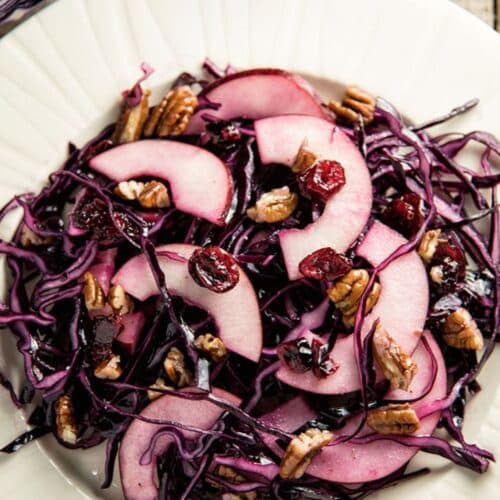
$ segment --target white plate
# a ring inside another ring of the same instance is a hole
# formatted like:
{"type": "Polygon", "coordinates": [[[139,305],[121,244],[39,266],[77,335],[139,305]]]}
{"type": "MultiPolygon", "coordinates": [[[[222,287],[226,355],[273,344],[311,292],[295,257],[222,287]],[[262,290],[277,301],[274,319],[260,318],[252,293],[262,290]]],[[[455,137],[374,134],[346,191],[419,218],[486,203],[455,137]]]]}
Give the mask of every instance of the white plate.
{"type": "MultiPolygon", "coordinates": [[[[62,162],[68,140],[81,144],[115,116],[120,91],[137,78],[139,62],[146,60],[158,70],[148,82],[154,88],[156,98],[179,71],[196,71],[206,55],[222,64],[229,62],[239,67],[279,66],[317,77],[313,80],[328,92],[327,80],[358,84],[390,100],[408,116],[417,121],[438,115],[474,96],[482,98],[478,109],[452,122],[453,130],[486,129],[500,136],[500,63],[500,36],[450,2],[432,0],[168,0],[59,0],[0,41],[0,196],[2,203],[15,193],[38,189],[48,174],[62,162]]],[[[103,450],[69,452],[54,445],[50,437],[12,456],[0,457],[1,498],[38,499],[122,498],[117,477],[111,490],[99,491],[103,450]]],[[[500,468],[494,464],[486,475],[478,476],[421,453],[416,464],[435,463],[436,473],[378,494],[383,499],[436,499],[445,495],[458,499],[498,499],[500,468]]],[[[485,388],[470,406],[466,438],[500,454],[500,393],[494,368],[500,361],[498,350],[480,379],[485,388]]],[[[23,420],[2,390],[0,394],[0,443],[5,443],[25,429],[23,420]]],[[[4,368],[7,349],[4,345],[4,368]]]]}

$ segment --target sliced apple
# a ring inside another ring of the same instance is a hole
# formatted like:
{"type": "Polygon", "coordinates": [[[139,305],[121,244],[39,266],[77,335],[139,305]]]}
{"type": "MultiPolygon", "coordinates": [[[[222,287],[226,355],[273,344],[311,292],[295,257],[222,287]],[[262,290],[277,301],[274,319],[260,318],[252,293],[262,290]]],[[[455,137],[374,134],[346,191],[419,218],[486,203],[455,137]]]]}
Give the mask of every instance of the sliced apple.
{"type": "Polygon", "coordinates": [[[122,329],[116,339],[119,345],[130,355],[134,353],[137,347],[145,322],[145,318],[142,312],[139,311],[134,313],[128,314],[121,318],[122,324],[122,329]]]}
{"type": "Polygon", "coordinates": [[[308,82],[299,76],[279,69],[266,68],[237,72],[216,81],[204,89],[200,95],[206,98],[210,101],[222,105],[216,110],[201,110],[192,117],[186,133],[193,134],[203,132],[205,124],[202,115],[208,111],[211,115],[223,120],[242,117],[254,119],[286,114],[299,114],[310,115],[329,119],[328,115],[308,82]]]}
{"type": "Polygon", "coordinates": [[[89,160],[91,168],[117,182],[145,176],[167,181],[170,186],[172,199],[177,209],[220,225],[224,223],[232,199],[233,189],[231,174],[223,162],[206,150],[187,144],[165,140],[144,140],[118,146],[89,160]]]}
{"type": "MultiPolygon", "coordinates": [[[[358,483],[375,480],[388,475],[401,467],[413,457],[419,449],[406,446],[386,440],[380,440],[365,444],[353,444],[348,441],[334,446],[325,447],[313,460],[306,473],[325,480],[346,483],[358,483]]],[[[317,418],[317,414],[310,408],[301,396],[290,401],[260,419],[266,423],[278,427],[290,433],[302,426],[305,422],[317,418]]],[[[432,362],[431,357],[423,345],[420,343],[414,354],[419,369],[408,391],[391,391],[386,395],[387,399],[398,400],[412,399],[422,394],[432,374],[432,362]]],[[[427,403],[444,398],[446,394],[446,367],[439,347],[428,331],[425,335],[437,364],[437,371],[433,386],[429,393],[419,401],[412,405],[416,410],[427,403]]],[[[422,419],[417,435],[431,435],[438,422],[441,415],[437,412],[422,419]]],[[[345,435],[356,430],[361,417],[356,415],[343,428],[337,431],[335,435],[345,435]]],[[[275,437],[265,433],[262,437],[270,449],[281,457],[283,450],[277,445],[275,437]]],[[[366,425],[357,437],[361,437],[372,432],[366,425]]]]}
{"type": "MultiPolygon", "coordinates": [[[[232,289],[224,293],[216,293],[197,285],[188,272],[187,262],[180,259],[159,255],[158,260],[165,275],[168,289],[174,295],[180,296],[188,302],[206,310],[213,318],[218,328],[218,335],[229,350],[237,353],[255,362],[259,359],[262,347],[262,327],[258,301],[253,286],[243,270],[239,268],[240,278],[236,286],[232,289]]],[[[113,278],[112,283],[121,285],[127,293],[142,301],[160,293],[152,273],[144,255],[139,255],[126,262],[113,278]]],[[[169,252],[173,255],[177,254],[187,260],[195,249],[200,247],[184,244],[169,244],[157,248],[157,252],[169,252]]]]}
{"type": "Polygon", "coordinates": [[[255,122],[256,138],[261,160],[265,164],[279,163],[291,167],[302,144],[306,144],[307,148],[323,158],[340,162],[344,169],[346,182],[340,191],[330,197],[326,203],[322,215],[313,223],[303,229],[292,229],[282,230],[279,235],[282,251],[290,280],[302,277],[297,267],[302,259],[314,251],[326,247],[332,247],[338,252],[344,252],[351,245],[361,232],[369,217],[372,204],[372,187],[368,170],[365,161],[355,145],[335,124],[317,117],[290,115],[262,119],[255,122]]]}
{"type": "MultiPolygon", "coordinates": [[[[427,275],[423,263],[417,253],[413,251],[393,261],[378,274],[381,286],[381,292],[377,303],[371,312],[366,316],[362,329],[363,339],[369,331],[374,321],[378,318],[381,324],[407,353],[413,352],[419,340],[419,334],[423,329],[427,315],[429,295],[427,275]]],[[[282,382],[305,391],[323,394],[341,394],[359,390],[361,382],[359,376],[356,362],[353,335],[338,338],[330,357],[338,367],[337,371],[322,380],[308,372],[299,376],[283,365],[275,374],[282,382]]],[[[381,223],[375,222],[357,249],[357,254],[366,260],[375,267],[406,241],[400,234],[381,223]]]]}
{"type": "MultiPolygon", "coordinates": [[[[158,487],[156,483],[156,460],[158,456],[164,453],[173,442],[173,438],[167,435],[158,438],[149,463],[144,463],[143,458],[154,436],[162,429],[162,425],[149,423],[139,420],[134,420],[127,429],[120,446],[119,461],[122,485],[125,497],[130,500],[156,500],[158,496],[158,487]]],[[[152,419],[173,421],[207,430],[212,427],[223,412],[219,407],[205,400],[194,400],[182,399],[169,395],[165,395],[150,404],[142,411],[141,416],[152,419]]],[[[211,392],[216,396],[237,405],[241,403],[236,396],[214,387],[211,392]]],[[[199,433],[180,430],[187,439],[194,439],[198,437],[199,433]]]]}

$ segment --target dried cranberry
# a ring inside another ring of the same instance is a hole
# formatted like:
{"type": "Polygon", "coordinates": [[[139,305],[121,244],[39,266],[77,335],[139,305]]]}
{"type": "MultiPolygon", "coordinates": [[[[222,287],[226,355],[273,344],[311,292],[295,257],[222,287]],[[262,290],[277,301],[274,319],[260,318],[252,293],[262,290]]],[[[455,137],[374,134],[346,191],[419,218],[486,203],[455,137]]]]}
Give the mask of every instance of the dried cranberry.
{"type": "Polygon", "coordinates": [[[188,269],[191,276],[198,285],[206,288],[217,293],[222,293],[230,290],[239,282],[239,272],[238,267],[233,257],[219,247],[215,246],[210,246],[195,250],[191,256],[188,263],[188,269]]]}
{"type": "Polygon", "coordinates": [[[305,276],[314,279],[332,281],[348,273],[352,268],[352,264],[349,259],[342,254],[338,253],[333,248],[325,247],[314,252],[304,258],[299,265],[299,271],[305,276]]]}
{"type": "Polygon", "coordinates": [[[452,261],[456,263],[456,271],[458,280],[462,280],[465,278],[466,262],[465,256],[463,251],[459,247],[452,245],[448,243],[442,243],[437,246],[433,259],[432,263],[435,265],[439,265],[448,263],[452,261]]]}
{"type": "Polygon", "coordinates": [[[239,129],[235,123],[230,121],[220,121],[218,122],[210,123],[206,126],[208,130],[211,135],[212,141],[215,145],[220,146],[227,149],[235,146],[237,142],[241,140],[241,133],[239,129]]]}
{"type": "Polygon", "coordinates": [[[390,226],[404,235],[409,238],[415,235],[420,228],[424,220],[425,216],[424,206],[422,198],[414,193],[408,193],[391,201],[382,214],[384,221],[390,226]]]}
{"type": "Polygon", "coordinates": [[[111,317],[98,317],[93,320],[92,327],[92,339],[90,347],[90,356],[93,364],[96,364],[109,356],[112,351],[112,344],[114,339],[119,333],[121,328],[121,324],[111,317]]]}
{"type": "Polygon", "coordinates": [[[338,192],[345,184],[345,174],[344,169],[341,164],[336,161],[330,160],[317,160],[313,165],[298,177],[299,185],[303,194],[317,201],[326,202],[330,196],[338,192]]]}
{"type": "Polygon", "coordinates": [[[317,338],[312,341],[312,368],[314,375],[320,378],[323,378],[335,372],[337,367],[330,358],[330,354],[328,348],[328,344],[320,342],[317,338]]]}
{"type": "Polygon", "coordinates": [[[304,373],[312,368],[313,358],[312,360],[313,355],[310,343],[305,338],[301,338],[286,342],[279,345],[277,349],[277,354],[282,363],[283,363],[291,370],[296,373],[304,373]]]}

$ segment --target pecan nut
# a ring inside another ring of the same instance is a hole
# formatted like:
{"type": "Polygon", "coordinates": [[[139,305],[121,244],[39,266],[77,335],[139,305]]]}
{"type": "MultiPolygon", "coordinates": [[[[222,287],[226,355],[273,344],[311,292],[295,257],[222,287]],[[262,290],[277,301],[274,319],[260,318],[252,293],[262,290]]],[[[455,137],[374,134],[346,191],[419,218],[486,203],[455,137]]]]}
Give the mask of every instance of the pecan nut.
{"type": "Polygon", "coordinates": [[[191,385],[193,382],[193,375],[186,366],[184,355],[180,350],[175,347],[170,349],[164,362],[164,369],[171,382],[179,388],[191,385]]]}
{"type": "Polygon", "coordinates": [[[214,362],[218,362],[225,358],[227,354],[227,350],[222,340],[209,333],[198,336],[195,340],[193,344],[196,349],[200,351],[209,355],[214,362]]]}
{"type": "Polygon", "coordinates": [[[170,200],[168,192],[166,186],[162,183],[158,181],[150,181],[145,184],[143,190],[138,195],[137,199],[141,206],[148,208],[165,208],[170,206],[170,200]]]}
{"type": "Polygon", "coordinates": [[[258,223],[273,223],[283,221],[293,213],[297,206],[299,198],[297,194],[291,192],[288,186],[273,189],[269,192],[262,194],[257,201],[255,206],[247,209],[247,216],[258,223]]]}
{"type": "Polygon", "coordinates": [[[70,396],[66,395],[61,395],[56,401],[55,405],[56,429],[57,434],[60,439],[65,442],[73,445],[76,444],[78,437],[78,428],[74,413],[74,407],[70,396]]]}
{"type": "MultiPolygon", "coordinates": [[[[353,269],[340,279],[335,282],[332,287],[328,288],[327,293],[329,297],[342,314],[343,322],[346,327],[353,327],[357,311],[361,297],[369,281],[369,275],[367,271],[363,269],[353,269]]],[[[380,295],[381,289],[380,284],[376,282],[369,293],[366,301],[365,314],[368,314],[373,308],[377,302],[380,295]]]]}
{"type": "Polygon", "coordinates": [[[334,101],[330,101],[328,106],[335,114],[340,119],[355,124],[362,120],[365,125],[370,123],[373,119],[374,115],[376,102],[375,98],[365,91],[353,86],[351,86],[346,89],[345,95],[341,103],[334,101]]]}
{"type": "Polygon", "coordinates": [[[120,365],[120,355],[111,354],[110,356],[102,361],[95,367],[94,372],[94,376],[100,379],[117,380],[121,376],[123,371],[120,365]]]}
{"type": "Polygon", "coordinates": [[[132,201],[137,200],[140,195],[144,191],[145,183],[133,180],[119,182],[118,184],[114,189],[114,194],[121,198],[125,200],[132,201]]]}
{"type": "MultiPolygon", "coordinates": [[[[234,469],[228,466],[223,465],[219,465],[216,470],[216,475],[232,483],[236,484],[244,482],[246,478],[240,474],[234,469]]],[[[249,491],[237,495],[235,494],[224,494],[224,500],[257,500],[257,493],[254,491],[249,491]]]]}
{"type": "Polygon", "coordinates": [[[99,283],[93,274],[89,272],[85,272],[83,277],[84,281],[83,293],[84,297],[85,304],[88,310],[94,310],[103,308],[105,305],[105,298],[103,290],[99,283]]]}
{"type": "Polygon", "coordinates": [[[43,237],[37,234],[32,230],[25,224],[23,224],[21,230],[19,238],[20,245],[24,247],[39,246],[48,244],[52,242],[52,238],[43,237]]]}
{"type": "Polygon", "coordinates": [[[430,230],[425,233],[420,242],[418,249],[418,253],[425,263],[430,263],[436,251],[437,247],[441,241],[439,237],[440,237],[441,231],[439,228],[434,230],[430,230]]]}
{"type": "Polygon", "coordinates": [[[284,479],[298,479],[302,477],[314,457],[325,446],[332,440],[333,434],[329,431],[316,428],[310,428],[290,441],[281,462],[279,475],[284,479]]]}
{"type": "Polygon", "coordinates": [[[463,308],[458,308],[446,318],[442,335],[444,342],[450,346],[460,349],[479,350],[483,348],[483,336],[476,323],[468,311],[463,308]]]}
{"type": "Polygon", "coordinates": [[[149,390],[147,392],[148,398],[152,401],[157,399],[164,395],[165,394],[157,390],[171,390],[175,389],[171,386],[167,386],[164,380],[160,377],[156,379],[155,383],[149,386],[149,390]]]}
{"type": "Polygon", "coordinates": [[[129,313],[133,310],[133,301],[127,294],[121,285],[115,285],[110,288],[108,294],[108,301],[110,305],[116,314],[121,315],[125,315],[129,313]]]}
{"type": "Polygon", "coordinates": [[[149,102],[150,90],[144,90],[140,102],[135,106],[129,106],[127,98],[125,97],[122,103],[120,115],[115,127],[112,139],[114,143],[122,144],[132,142],[138,140],[141,136],[145,124],[149,114],[149,102]]]}
{"type": "Polygon", "coordinates": [[[299,150],[292,166],[292,171],[295,173],[301,173],[309,169],[315,163],[318,158],[316,154],[307,148],[305,144],[302,144],[299,150]]]}
{"type": "Polygon", "coordinates": [[[165,137],[169,135],[180,135],[185,131],[198,103],[198,99],[189,86],[180,86],[169,91],[163,99],[153,110],[144,128],[144,137],[151,137],[155,135],[159,137],[165,137]]]}
{"type": "Polygon", "coordinates": [[[418,430],[420,426],[420,421],[414,410],[408,402],[401,404],[391,404],[369,411],[367,415],[367,424],[371,429],[380,434],[411,434],[418,430]]]}
{"type": "Polygon", "coordinates": [[[382,370],[386,379],[390,381],[392,387],[407,390],[417,370],[417,365],[409,355],[402,349],[382,326],[378,325],[372,339],[373,351],[374,358],[382,370]]]}

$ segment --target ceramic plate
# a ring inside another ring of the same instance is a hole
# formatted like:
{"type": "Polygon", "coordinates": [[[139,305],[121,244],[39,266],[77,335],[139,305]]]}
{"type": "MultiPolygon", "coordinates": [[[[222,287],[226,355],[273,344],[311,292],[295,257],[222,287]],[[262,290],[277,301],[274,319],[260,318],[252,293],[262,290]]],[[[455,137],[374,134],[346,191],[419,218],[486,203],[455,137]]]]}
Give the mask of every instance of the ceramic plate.
{"type": "MultiPolygon", "coordinates": [[[[417,121],[439,115],[475,96],[482,102],[473,112],[452,122],[453,130],[486,129],[500,136],[500,63],[500,36],[464,11],[444,0],[180,0],[58,0],[0,40],[0,199],[2,203],[16,193],[38,189],[51,171],[63,161],[69,139],[79,145],[116,116],[120,92],[138,77],[140,61],[147,61],[157,69],[149,82],[157,99],[179,71],[196,71],[206,55],[221,64],[229,62],[238,67],[278,66],[305,74],[328,96],[340,88],[330,82],[355,83],[390,100],[411,119],[417,121]]],[[[0,485],[2,498],[47,500],[93,498],[120,499],[119,477],[108,491],[98,489],[102,476],[103,449],[71,452],[60,448],[48,437],[12,456],[0,456],[0,485]]],[[[413,467],[431,463],[436,473],[379,493],[380,499],[436,499],[445,496],[456,499],[498,499],[500,467],[493,464],[488,473],[480,477],[420,452],[413,467]]],[[[500,392],[494,367],[500,362],[499,350],[479,378],[484,387],[469,409],[466,438],[500,454],[500,392]]],[[[4,390],[0,392],[0,442],[5,443],[25,429],[23,415],[13,408],[4,390]]],[[[11,373],[17,370],[12,346],[3,334],[0,354],[2,369],[11,373]]],[[[8,228],[3,227],[2,238],[8,234],[8,228]]]]}

